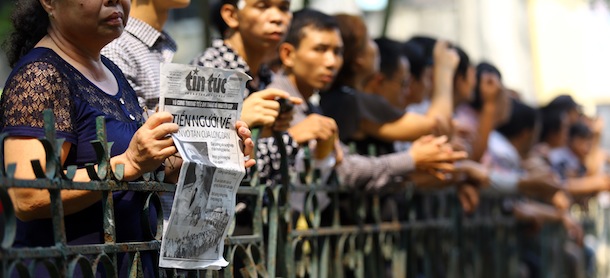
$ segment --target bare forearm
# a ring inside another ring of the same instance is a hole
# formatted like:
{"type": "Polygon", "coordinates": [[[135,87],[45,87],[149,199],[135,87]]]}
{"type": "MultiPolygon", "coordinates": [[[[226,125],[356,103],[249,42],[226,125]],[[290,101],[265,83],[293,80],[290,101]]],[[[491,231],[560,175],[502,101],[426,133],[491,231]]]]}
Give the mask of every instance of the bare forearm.
{"type": "Polygon", "coordinates": [[[566,185],[566,190],[572,195],[576,197],[581,197],[590,196],[596,194],[601,191],[605,190],[610,186],[607,184],[607,180],[600,177],[590,176],[579,178],[572,178],[567,180],[566,185]]]}
{"type": "MultiPolygon", "coordinates": [[[[14,205],[16,217],[24,221],[36,219],[51,218],[51,201],[49,191],[45,189],[19,188],[12,188],[8,190],[14,205]]],[[[101,193],[98,191],[76,190],[61,190],[61,197],[63,204],[64,215],[69,215],[85,209],[101,199],[101,193]]],[[[90,180],[85,169],[79,169],[74,178],[74,182],[84,182],[90,180]]]]}
{"type": "Polygon", "coordinates": [[[515,217],[519,220],[530,221],[536,219],[541,219],[547,222],[557,222],[561,221],[563,213],[554,207],[546,204],[531,202],[520,202],[515,205],[514,210],[515,217]]]}
{"type": "Polygon", "coordinates": [[[450,119],[453,114],[453,70],[446,68],[440,68],[435,66],[433,79],[434,85],[434,89],[429,109],[426,115],[429,116],[438,117],[442,119],[450,119]]]}
{"type": "Polygon", "coordinates": [[[363,120],[362,127],[366,133],[370,135],[389,142],[396,141],[413,141],[422,136],[427,135],[432,133],[437,125],[436,120],[423,115],[419,115],[414,113],[406,113],[400,118],[393,122],[387,123],[381,125],[364,121],[363,120]]]}
{"type": "Polygon", "coordinates": [[[489,135],[493,130],[495,126],[495,107],[484,106],[479,120],[478,133],[472,145],[472,150],[471,159],[478,162],[482,157],[487,148],[488,141],[489,135]]]}
{"type": "Polygon", "coordinates": [[[408,153],[397,153],[385,155],[380,157],[369,157],[358,155],[347,155],[341,164],[336,169],[337,173],[343,184],[356,188],[363,188],[367,190],[378,190],[392,181],[394,177],[402,176],[403,177],[415,168],[414,164],[408,153]]]}

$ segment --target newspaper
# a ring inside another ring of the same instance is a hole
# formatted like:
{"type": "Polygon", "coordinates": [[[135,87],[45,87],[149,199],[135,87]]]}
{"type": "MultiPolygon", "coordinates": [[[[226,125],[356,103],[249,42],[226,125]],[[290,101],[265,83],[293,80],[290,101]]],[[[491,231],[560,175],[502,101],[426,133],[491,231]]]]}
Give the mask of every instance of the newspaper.
{"type": "Polygon", "coordinates": [[[161,84],[160,111],[168,111],[174,116],[172,120],[180,126],[179,132],[173,135],[175,144],[183,160],[168,226],[164,233],[160,253],[159,267],[190,269],[218,269],[229,264],[223,257],[224,243],[228,228],[233,218],[237,188],[245,174],[244,159],[240,139],[235,131],[235,122],[240,116],[245,86],[250,77],[241,72],[178,64],[161,64],[161,84]]]}

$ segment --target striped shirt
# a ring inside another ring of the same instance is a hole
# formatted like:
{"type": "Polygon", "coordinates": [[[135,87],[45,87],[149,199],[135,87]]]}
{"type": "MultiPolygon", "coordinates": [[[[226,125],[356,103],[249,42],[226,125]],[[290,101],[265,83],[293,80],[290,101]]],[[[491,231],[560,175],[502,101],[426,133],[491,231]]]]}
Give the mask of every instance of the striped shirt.
{"type": "Polygon", "coordinates": [[[141,106],[153,109],[158,105],[160,90],[160,63],[165,62],[171,62],[177,49],[175,41],[164,31],[160,32],[146,23],[138,19],[130,17],[123,33],[120,37],[109,44],[102,50],[102,54],[109,58],[121,69],[131,85],[136,92],[141,106]]]}
{"type": "MultiPolygon", "coordinates": [[[[165,32],[160,32],[148,24],[136,18],[130,17],[122,35],[102,49],[102,54],[110,59],[117,64],[137,94],[140,106],[146,109],[154,109],[157,105],[159,101],[160,89],[160,64],[163,62],[171,62],[177,48],[175,41],[165,32]]],[[[174,196],[173,192],[169,192],[161,195],[161,200],[165,219],[169,218],[174,196]]]]}

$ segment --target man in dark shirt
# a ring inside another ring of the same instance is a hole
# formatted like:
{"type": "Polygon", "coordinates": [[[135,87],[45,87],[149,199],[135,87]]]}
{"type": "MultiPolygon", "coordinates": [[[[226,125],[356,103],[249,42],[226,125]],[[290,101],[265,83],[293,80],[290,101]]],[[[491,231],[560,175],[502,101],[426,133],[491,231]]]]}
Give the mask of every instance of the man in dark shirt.
{"type": "MultiPolygon", "coordinates": [[[[292,96],[301,97],[307,101],[303,104],[295,106],[295,114],[288,131],[304,126],[312,125],[312,122],[334,121],[330,118],[318,114],[323,112],[316,102],[317,91],[326,89],[334,79],[343,62],[342,52],[343,44],[338,26],[333,17],[311,10],[303,10],[294,14],[294,18],[286,39],[279,47],[279,53],[283,66],[283,72],[275,76],[269,87],[285,90],[292,96]]],[[[443,144],[440,139],[422,140],[414,144],[413,151],[385,155],[378,157],[370,157],[359,155],[346,155],[342,162],[336,169],[340,177],[345,185],[368,190],[379,190],[389,185],[394,181],[402,178],[415,169],[415,166],[424,167],[429,163],[443,161],[447,162],[463,158],[465,154],[457,152],[442,152],[438,147],[443,144]]],[[[317,139],[318,143],[327,138],[322,135],[311,139],[317,139]]]]}

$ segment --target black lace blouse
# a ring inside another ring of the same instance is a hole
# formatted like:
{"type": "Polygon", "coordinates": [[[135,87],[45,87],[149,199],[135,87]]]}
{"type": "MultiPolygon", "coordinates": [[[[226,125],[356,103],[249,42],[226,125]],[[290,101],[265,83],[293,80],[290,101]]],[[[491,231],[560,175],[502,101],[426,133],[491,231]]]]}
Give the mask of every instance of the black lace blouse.
{"type": "Polygon", "coordinates": [[[111,152],[113,156],[125,151],[133,135],[142,122],[142,113],[135,94],[118,67],[103,56],[102,61],[114,74],[118,82],[119,90],[114,96],[107,94],[95,85],[52,50],[47,48],[35,48],[17,64],[8,79],[0,103],[0,129],[11,136],[40,137],[44,135],[43,125],[44,121],[42,111],[47,108],[53,109],[56,120],[55,125],[59,138],[65,138],[67,142],[73,144],[66,163],[81,166],[89,162],[95,162],[95,153],[89,141],[96,139],[95,121],[97,116],[105,116],[108,133],[108,141],[114,142],[111,152]]]}
{"type": "MultiPolygon", "coordinates": [[[[104,116],[109,142],[114,142],[111,151],[112,156],[124,153],[132,137],[144,119],[135,93],[117,66],[102,56],[102,61],[113,73],[119,85],[119,89],[116,95],[107,94],[95,85],[52,50],[47,48],[35,48],[20,60],[10,75],[0,101],[0,129],[11,136],[32,137],[40,137],[44,135],[43,124],[43,110],[49,108],[53,110],[56,120],[57,138],[64,138],[72,145],[65,165],[76,165],[81,167],[90,162],[96,163],[95,154],[90,142],[96,139],[96,116],[104,116]]],[[[117,242],[140,240],[146,240],[141,225],[141,212],[146,196],[139,192],[119,191],[113,193],[115,207],[117,242]]],[[[103,243],[103,235],[101,202],[97,203],[79,212],[65,216],[65,227],[68,244],[82,244],[103,243]]],[[[50,246],[54,244],[51,219],[39,219],[25,222],[18,220],[15,247],[23,247],[50,246]]],[[[142,260],[146,277],[153,277],[153,258],[158,255],[143,251],[142,260]]],[[[119,254],[119,276],[126,275],[128,255],[119,254]]]]}

